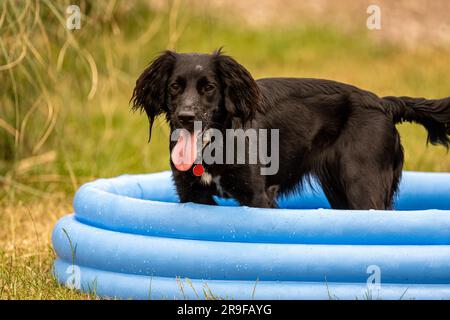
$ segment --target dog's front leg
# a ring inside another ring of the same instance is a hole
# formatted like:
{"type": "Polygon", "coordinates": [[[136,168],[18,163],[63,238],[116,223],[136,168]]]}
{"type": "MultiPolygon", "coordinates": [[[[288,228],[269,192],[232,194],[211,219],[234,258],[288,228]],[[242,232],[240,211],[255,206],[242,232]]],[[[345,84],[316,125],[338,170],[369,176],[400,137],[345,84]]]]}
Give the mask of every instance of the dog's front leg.
{"type": "Polygon", "coordinates": [[[276,208],[276,198],[278,194],[278,186],[274,186],[266,187],[265,177],[259,174],[259,167],[255,166],[244,165],[242,166],[236,166],[231,170],[227,170],[227,174],[223,176],[221,180],[223,189],[241,204],[239,205],[262,208],[276,208]]]}
{"type": "Polygon", "coordinates": [[[173,172],[173,177],[179,198],[181,203],[192,202],[202,204],[212,205],[216,205],[216,203],[213,198],[213,197],[217,192],[216,188],[214,184],[207,185],[201,182],[200,178],[193,175],[191,171],[183,172],[179,171],[175,169],[173,172]]]}

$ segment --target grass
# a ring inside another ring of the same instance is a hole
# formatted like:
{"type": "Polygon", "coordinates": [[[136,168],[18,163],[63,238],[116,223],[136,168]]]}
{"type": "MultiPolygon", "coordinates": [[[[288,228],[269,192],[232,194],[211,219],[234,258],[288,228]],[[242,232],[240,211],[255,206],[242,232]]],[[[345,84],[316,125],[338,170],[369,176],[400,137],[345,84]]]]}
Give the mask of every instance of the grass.
{"type": "MultiPolygon", "coordinates": [[[[152,144],[146,145],[148,131],[145,117],[130,113],[128,104],[136,77],[157,52],[172,47],[180,51],[196,51],[209,52],[223,45],[226,51],[248,67],[255,77],[278,76],[292,76],[328,78],[351,83],[382,95],[404,95],[434,97],[448,96],[450,85],[448,58],[450,49],[420,49],[407,51],[401,47],[371,41],[364,31],[349,34],[316,24],[300,24],[287,27],[236,28],[232,17],[215,17],[206,11],[193,15],[182,1],[173,0],[169,10],[160,12],[151,11],[143,1],[78,1],[84,13],[81,30],[69,31],[65,29],[65,9],[70,1],[21,1],[5,0],[0,3],[0,81],[5,89],[0,94],[0,299],[82,299],[90,297],[59,287],[49,274],[54,255],[49,242],[52,226],[59,217],[70,211],[73,192],[83,183],[98,177],[108,177],[126,173],[152,172],[168,169],[168,127],[161,121],[155,123],[152,144]]],[[[417,125],[400,125],[400,129],[406,155],[406,170],[450,171],[450,156],[443,147],[427,147],[425,131],[417,125]]]]}
{"type": "Polygon", "coordinates": [[[18,200],[14,205],[2,204],[0,206],[2,228],[0,228],[0,299],[90,299],[95,297],[78,293],[60,286],[51,276],[51,267],[55,254],[50,244],[50,236],[52,228],[57,218],[70,210],[70,202],[65,199],[55,199],[38,202],[34,201],[25,203],[18,200]]]}

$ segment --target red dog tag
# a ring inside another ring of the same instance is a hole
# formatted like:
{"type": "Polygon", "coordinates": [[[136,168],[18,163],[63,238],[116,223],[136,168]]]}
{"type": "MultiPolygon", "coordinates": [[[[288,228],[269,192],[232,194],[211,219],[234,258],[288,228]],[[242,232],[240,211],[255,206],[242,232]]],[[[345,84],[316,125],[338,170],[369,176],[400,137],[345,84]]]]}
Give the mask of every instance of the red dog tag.
{"type": "Polygon", "coordinates": [[[205,172],[205,170],[202,164],[196,164],[193,168],[193,173],[194,175],[199,177],[200,176],[205,172]]]}

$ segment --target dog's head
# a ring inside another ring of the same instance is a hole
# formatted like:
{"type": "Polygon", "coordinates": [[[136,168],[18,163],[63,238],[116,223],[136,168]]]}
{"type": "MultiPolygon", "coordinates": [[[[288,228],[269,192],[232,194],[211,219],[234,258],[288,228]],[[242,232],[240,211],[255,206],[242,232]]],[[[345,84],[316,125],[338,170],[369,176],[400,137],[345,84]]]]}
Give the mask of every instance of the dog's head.
{"type": "Polygon", "coordinates": [[[194,121],[201,121],[204,130],[212,127],[223,128],[225,119],[238,118],[244,123],[252,119],[260,101],[260,92],[256,83],[248,71],[231,57],[223,54],[219,50],[211,54],[179,54],[171,51],[167,51],[158,56],[140,76],[137,81],[132,98],[133,109],[146,111],[150,124],[150,134],[155,117],[161,114],[165,114],[173,129],[182,128],[192,131],[194,121]]]}

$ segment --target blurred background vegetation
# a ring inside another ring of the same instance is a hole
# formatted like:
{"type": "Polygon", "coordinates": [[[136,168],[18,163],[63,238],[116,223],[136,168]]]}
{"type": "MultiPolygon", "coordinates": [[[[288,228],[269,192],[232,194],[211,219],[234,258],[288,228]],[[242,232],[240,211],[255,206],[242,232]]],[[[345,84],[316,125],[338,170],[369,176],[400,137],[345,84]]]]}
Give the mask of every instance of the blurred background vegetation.
{"type": "MultiPolygon", "coordinates": [[[[129,0],[125,1],[71,0],[0,0],[0,297],[69,298],[86,296],[69,295],[55,284],[48,273],[53,253],[49,245],[50,231],[57,218],[69,210],[72,193],[83,183],[94,178],[164,170],[169,168],[167,144],[168,128],[161,120],[155,126],[151,145],[147,145],[148,124],[146,118],[130,112],[129,101],[136,78],[157,53],[167,48],[183,52],[210,52],[221,46],[250,70],[255,77],[286,76],[327,78],[350,83],[383,95],[407,95],[439,98],[450,95],[450,3],[445,0],[401,0],[397,1],[333,0],[245,0],[129,0]],[[367,6],[378,3],[382,11],[382,30],[370,31],[366,28],[367,6]],[[79,5],[82,13],[81,30],[66,29],[67,8],[71,4],[79,5]]],[[[427,147],[425,131],[417,125],[401,125],[400,130],[406,154],[406,170],[450,171],[450,156],[443,147],[427,147]]]]}
{"type": "MultiPolygon", "coordinates": [[[[425,25],[430,12],[422,6],[404,5],[403,11],[388,2],[380,4],[382,11],[382,31],[368,31],[365,22],[368,17],[364,1],[307,1],[138,1],[63,1],[1,0],[0,78],[2,86],[0,98],[0,171],[1,195],[11,199],[27,195],[39,196],[57,192],[73,192],[82,183],[95,177],[106,177],[124,173],[148,172],[168,169],[167,128],[161,121],[156,128],[152,144],[146,146],[146,119],[130,113],[128,103],[135,80],[146,65],[158,52],[167,48],[183,51],[209,52],[223,45],[226,51],[244,64],[256,77],[275,76],[323,77],[351,83],[384,95],[403,95],[441,97],[450,95],[448,39],[438,36],[444,27],[425,25]],[[80,31],[65,28],[68,4],[78,4],[83,14],[80,31]],[[408,20],[415,9],[426,10],[420,17],[426,32],[414,32],[416,26],[408,20]],[[406,28],[400,42],[398,38],[398,28],[406,28]],[[426,44],[420,35],[432,41],[426,44]]],[[[416,126],[401,128],[407,156],[406,168],[413,170],[450,171],[450,158],[442,148],[426,148],[422,129],[416,126]]],[[[434,17],[446,10],[432,11],[434,17]]]]}

